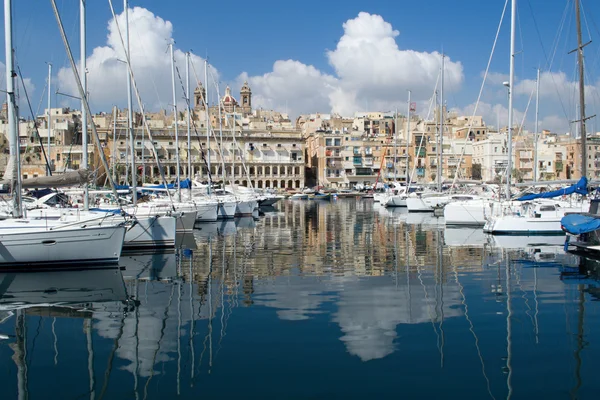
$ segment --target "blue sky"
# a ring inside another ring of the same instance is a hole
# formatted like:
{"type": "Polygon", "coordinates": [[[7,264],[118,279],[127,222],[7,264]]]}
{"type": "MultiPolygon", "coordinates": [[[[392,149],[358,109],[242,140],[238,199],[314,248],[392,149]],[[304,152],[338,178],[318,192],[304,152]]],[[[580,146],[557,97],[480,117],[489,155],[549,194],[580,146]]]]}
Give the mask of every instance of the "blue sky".
{"type": "MultiPolygon", "coordinates": [[[[419,1],[305,1],[285,2],[268,0],[257,3],[231,1],[225,6],[220,2],[132,0],[129,7],[142,7],[148,11],[138,16],[146,22],[143,28],[132,26],[132,46],[143,38],[153,42],[135,48],[147,61],[139,65],[139,84],[149,108],[167,107],[171,102],[168,55],[162,51],[171,35],[180,51],[193,50],[198,69],[206,55],[218,73],[221,93],[229,83],[235,95],[244,79],[248,80],[253,90],[255,106],[288,110],[291,114],[338,111],[348,114],[359,109],[404,109],[406,90],[411,89],[423,115],[436,81],[436,52],[444,51],[449,57],[446,97],[448,107],[467,113],[475,102],[504,4],[503,0],[419,1]],[[368,33],[379,29],[380,34],[373,36],[368,33]],[[348,46],[341,49],[341,38],[348,46]]],[[[546,96],[542,96],[541,116],[549,129],[568,130],[567,115],[575,113],[573,84],[576,56],[567,54],[576,44],[572,0],[519,0],[518,8],[516,75],[521,86],[516,100],[517,118],[523,117],[536,67],[547,68],[546,56],[554,55],[552,67],[546,78],[546,96]]],[[[24,75],[31,80],[30,89],[35,109],[44,89],[48,60],[54,64],[55,80],[63,89],[75,91],[68,77],[68,65],[49,1],[14,0],[14,37],[18,60],[24,75]]],[[[501,83],[508,71],[509,14],[507,12],[491,68],[493,75],[486,85],[481,112],[491,125],[496,125],[497,115],[504,119],[506,96],[501,83]]],[[[598,59],[600,52],[600,1],[583,0],[584,20],[584,41],[594,40],[586,49],[586,63],[589,88],[589,115],[599,106],[598,59]]],[[[125,105],[125,93],[119,93],[119,77],[112,76],[115,70],[101,66],[111,54],[89,59],[90,92],[94,110],[108,109],[112,104],[125,105]]],[[[88,1],[88,58],[96,47],[107,46],[108,24],[112,18],[107,1],[88,1]]],[[[78,0],[56,0],[74,52],[78,58],[78,0]]],[[[122,12],[122,2],[115,1],[116,13],[122,12]]],[[[183,72],[182,56],[175,56],[183,72]]],[[[526,120],[533,120],[532,105],[526,120]]],[[[134,69],[136,73],[135,51],[132,47],[134,69]]],[[[60,103],[68,102],[63,98],[55,98],[60,103]]]]}

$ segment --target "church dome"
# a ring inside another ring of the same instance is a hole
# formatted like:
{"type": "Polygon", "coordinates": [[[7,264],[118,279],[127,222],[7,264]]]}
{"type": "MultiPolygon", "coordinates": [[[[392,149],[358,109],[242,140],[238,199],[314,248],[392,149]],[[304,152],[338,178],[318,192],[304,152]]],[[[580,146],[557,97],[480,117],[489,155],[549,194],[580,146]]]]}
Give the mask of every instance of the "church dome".
{"type": "Polygon", "coordinates": [[[224,105],[232,105],[237,104],[237,103],[236,99],[232,96],[231,91],[229,86],[227,86],[226,89],[225,94],[221,100],[224,105]]]}

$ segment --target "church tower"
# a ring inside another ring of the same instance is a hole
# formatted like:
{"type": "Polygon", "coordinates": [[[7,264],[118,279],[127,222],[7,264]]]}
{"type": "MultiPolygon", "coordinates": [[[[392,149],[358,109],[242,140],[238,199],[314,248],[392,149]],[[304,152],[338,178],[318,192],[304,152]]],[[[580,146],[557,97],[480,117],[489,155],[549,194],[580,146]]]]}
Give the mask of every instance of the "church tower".
{"type": "Polygon", "coordinates": [[[247,80],[243,85],[240,91],[241,106],[243,114],[246,115],[251,113],[252,111],[251,100],[252,93],[250,88],[248,85],[247,80]]]}
{"type": "Polygon", "coordinates": [[[197,111],[204,110],[205,108],[206,89],[203,86],[202,82],[200,82],[198,87],[194,90],[194,110],[197,111]]]}

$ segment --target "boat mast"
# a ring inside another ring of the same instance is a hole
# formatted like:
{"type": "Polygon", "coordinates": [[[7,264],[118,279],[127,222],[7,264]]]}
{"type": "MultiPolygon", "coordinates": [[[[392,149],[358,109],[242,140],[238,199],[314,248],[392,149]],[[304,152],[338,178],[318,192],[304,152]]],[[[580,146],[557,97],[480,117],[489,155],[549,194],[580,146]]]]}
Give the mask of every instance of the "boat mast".
{"type": "Polygon", "coordinates": [[[437,180],[438,182],[438,191],[441,192],[442,190],[442,179],[443,157],[443,145],[444,123],[444,97],[443,93],[444,85],[444,60],[445,56],[442,53],[441,60],[441,75],[440,98],[440,116],[439,114],[440,121],[439,125],[438,156],[437,180]]]}
{"type": "Polygon", "coordinates": [[[582,162],[581,169],[581,177],[587,177],[587,136],[585,122],[586,119],[585,114],[584,70],[583,57],[583,47],[585,46],[582,42],[581,22],[580,11],[580,0],[575,0],[575,8],[577,32],[578,48],[577,47],[578,55],[579,83],[579,113],[580,120],[579,120],[581,140],[581,158],[582,162]]]}
{"type": "Polygon", "coordinates": [[[5,70],[6,76],[7,110],[10,151],[10,157],[13,162],[12,169],[12,176],[11,188],[13,193],[13,216],[18,218],[22,216],[21,201],[21,184],[20,155],[20,147],[17,122],[17,108],[15,98],[15,78],[17,75],[14,69],[14,62],[12,44],[12,0],[4,0],[4,7],[5,33],[5,58],[6,65],[5,70]]]}
{"type": "Polygon", "coordinates": [[[178,123],[177,106],[176,104],[177,100],[176,96],[175,75],[174,57],[173,42],[171,42],[169,46],[170,46],[171,63],[171,71],[173,102],[173,118],[175,139],[176,153],[176,166],[177,170],[176,174],[177,184],[177,196],[178,201],[181,201],[181,188],[180,165],[179,145],[178,132],[178,123]]]}
{"type": "Polygon", "coordinates": [[[117,116],[118,110],[117,106],[113,106],[113,139],[112,158],[113,168],[112,177],[113,181],[116,181],[116,170],[117,166],[116,155],[116,130],[117,116]]]}
{"type": "Polygon", "coordinates": [[[407,143],[406,152],[406,172],[405,170],[406,178],[406,193],[408,193],[408,188],[410,184],[409,169],[409,159],[408,150],[410,143],[411,139],[410,130],[410,116],[411,106],[410,108],[411,102],[411,90],[408,90],[408,96],[407,113],[406,136],[406,145],[407,143]]]}
{"type": "MultiPolygon", "coordinates": [[[[221,155],[222,171],[222,179],[223,183],[222,188],[225,189],[226,183],[226,166],[225,161],[223,156],[224,148],[223,144],[222,113],[222,108],[220,103],[218,108],[219,128],[219,139],[220,143],[219,143],[221,155]]],[[[216,86],[217,94],[220,98],[220,93],[219,86],[218,82],[216,82],[216,86]]],[[[234,173],[234,160],[232,166],[232,176],[234,173]]],[[[233,158],[235,160],[235,152],[233,158]]]]}
{"type": "MultiPolygon", "coordinates": [[[[212,183],[211,176],[211,159],[210,136],[210,120],[209,111],[208,94],[209,90],[208,81],[208,63],[206,59],[205,61],[205,100],[204,98],[205,106],[205,117],[207,144],[207,156],[208,180],[208,195],[212,194],[211,193],[211,187],[212,183]]],[[[216,106],[220,107],[220,103],[216,106]]]]}
{"type": "MultiPolygon", "coordinates": [[[[91,119],[92,116],[88,101],[86,92],[84,88],[73,57],[70,46],[65,33],[63,24],[62,23],[55,0],[51,0],[52,7],[63,42],[73,73],[79,94],[83,100],[84,109],[82,112],[86,112],[91,119]]],[[[102,145],[96,129],[95,124],[91,124],[93,136],[96,146],[99,151],[100,160],[105,171],[109,171],[110,169],[104,153],[102,150],[102,145]]],[[[116,188],[112,179],[109,179],[113,196],[118,200],[118,194],[116,188]]],[[[87,199],[87,191],[85,197],[87,199]]]]}
{"type": "Polygon", "coordinates": [[[189,180],[189,200],[192,200],[192,188],[191,181],[193,177],[192,171],[191,148],[191,134],[190,130],[191,120],[190,93],[190,77],[189,73],[190,57],[190,53],[186,51],[186,95],[187,117],[187,156],[188,172],[187,177],[189,180]]]}
{"type": "MultiPolygon", "coordinates": [[[[137,203],[137,175],[135,163],[135,159],[136,153],[134,145],[133,119],[132,90],[131,77],[128,70],[127,77],[127,91],[128,113],[128,129],[130,146],[131,162],[131,171],[132,199],[134,207],[137,203]]],[[[129,23],[128,18],[128,0],[124,0],[125,28],[125,45],[126,59],[130,59],[129,23]]]]}
{"type": "MultiPolygon", "coordinates": [[[[52,64],[48,62],[48,99],[47,104],[48,102],[47,108],[48,106],[47,115],[47,145],[48,157],[51,161],[51,84],[52,64]]],[[[49,162],[47,168],[47,176],[51,176],[51,167],[49,162]]]]}
{"type": "Polygon", "coordinates": [[[513,95],[514,73],[515,42],[516,14],[516,0],[511,0],[511,16],[510,51],[508,98],[508,137],[507,162],[506,183],[506,194],[508,200],[511,196],[510,188],[511,184],[512,164],[512,134],[513,112],[513,95]]]}
{"type": "Polygon", "coordinates": [[[539,104],[539,94],[540,74],[540,70],[538,67],[537,71],[536,86],[536,97],[535,124],[534,147],[534,166],[533,170],[534,172],[533,181],[537,183],[538,175],[538,136],[539,104]]]}
{"type": "MultiPolygon", "coordinates": [[[[394,182],[398,181],[397,180],[397,135],[398,131],[397,126],[397,120],[398,112],[396,108],[395,114],[394,135],[394,159],[393,164],[394,162],[394,182]]],[[[409,109],[410,107],[410,101],[409,103],[409,109]]]]}
{"type": "MultiPolygon", "coordinates": [[[[81,82],[84,92],[86,98],[87,96],[87,78],[86,55],[86,0],[80,0],[80,53],[81,61],[80,70],[81,82]]],[[[81,168],[88,169],[88,117],[87,112],[84,111],[85,107],[84,103],[86,100],[82,97],[81,101],[82,119],[82,157],[81,168]]],[[[88,186],[87,182],[83,186],[84,193],[83,196],[84,211],[89,209],[89,201],[88,186]]],[[[100,147],[98,150],[103,151],[100,147]]]]}

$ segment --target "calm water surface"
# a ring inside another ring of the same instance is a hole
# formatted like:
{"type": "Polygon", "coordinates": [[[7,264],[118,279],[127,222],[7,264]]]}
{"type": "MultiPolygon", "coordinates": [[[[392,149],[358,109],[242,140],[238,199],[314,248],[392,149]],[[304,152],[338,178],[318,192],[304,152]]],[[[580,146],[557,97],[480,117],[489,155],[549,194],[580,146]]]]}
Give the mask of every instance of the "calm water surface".
{"type": "Polygon", "coordinates": [[[0,380],[3,399],[24,398],[96,399],[235,398],[281,399],[424,398],[500,399],[505,398],[598,398],[600,383],[597,378],[600,345],[599,267],[595,262],[562,252],[562,238],[487,237],[478,229],[447,229],[434,216],[380,208],[368,200],[345,199],[334,203],[287,201],[258,217],[204,225],[192,235],[181,238],[182,248],[167,254],[137,254],[121,258],[121,269],[33,273],[0,273],[0,380]]]}

